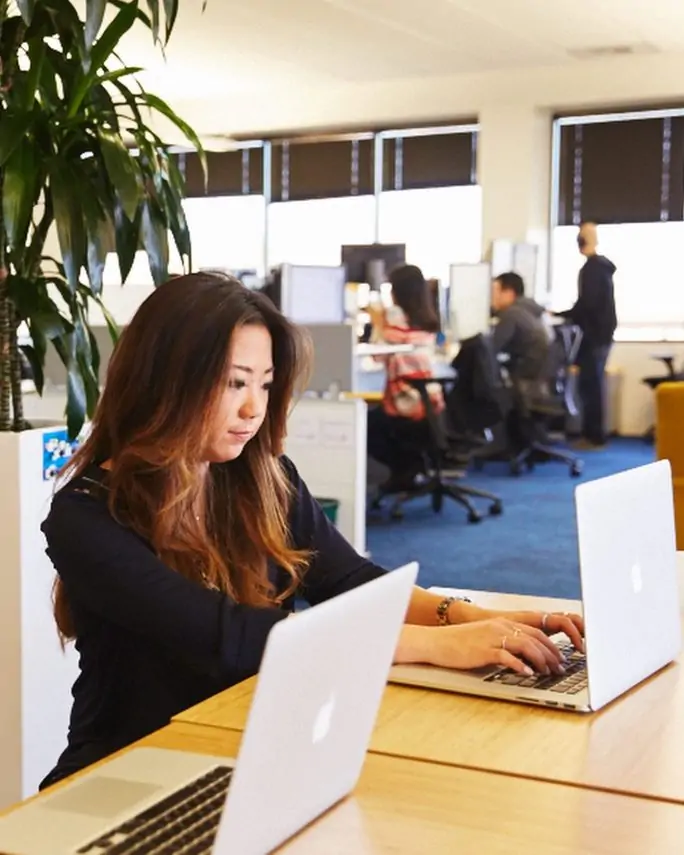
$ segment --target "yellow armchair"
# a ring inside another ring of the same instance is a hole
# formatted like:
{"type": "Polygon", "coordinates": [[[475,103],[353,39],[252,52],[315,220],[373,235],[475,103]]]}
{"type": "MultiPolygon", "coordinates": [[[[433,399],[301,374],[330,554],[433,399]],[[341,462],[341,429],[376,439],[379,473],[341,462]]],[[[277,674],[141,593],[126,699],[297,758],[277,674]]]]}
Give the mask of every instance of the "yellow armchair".
{"type": "Polygon", "coordinates": [[[677,550],[684,550],[684,382],[661,383],[656,390],[656,453],[658,459],[668,459],[672,467],[677,538],[677,550]]]}

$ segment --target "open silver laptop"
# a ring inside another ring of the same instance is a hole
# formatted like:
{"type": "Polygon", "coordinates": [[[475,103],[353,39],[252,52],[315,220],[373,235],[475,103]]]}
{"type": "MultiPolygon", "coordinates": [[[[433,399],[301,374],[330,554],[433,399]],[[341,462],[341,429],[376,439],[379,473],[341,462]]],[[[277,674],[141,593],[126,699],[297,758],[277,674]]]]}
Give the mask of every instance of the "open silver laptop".
{"type": "Polygon", "coordinates": [[[677,658],[681,648],[681,634],[671,470],[668,461],[661,461],[577,486],[575,495],[578,535],[582,600],[585,623],[586,657],[570,648],[564,636],[554,637],[569,658],[565,675],[525,677],[499,667],[474,672],[451,671],[427,666],[396,666],[391,670],[390,681],[468,694],[550,706],[565,710],[587,712],[598,710],[677,658]]]}
{"type": "Polygon", "coordinates": [[[29,803],[0,820],[0,852],[10,855],[96,855],[134,853],[189,855],[263,855],[278,846],[352,791],[359,777],[418,568],[415,562],[277,624],[270,633],[238,760],[162,749],[136,748],[97,767],[49,795],[29,803]]]}

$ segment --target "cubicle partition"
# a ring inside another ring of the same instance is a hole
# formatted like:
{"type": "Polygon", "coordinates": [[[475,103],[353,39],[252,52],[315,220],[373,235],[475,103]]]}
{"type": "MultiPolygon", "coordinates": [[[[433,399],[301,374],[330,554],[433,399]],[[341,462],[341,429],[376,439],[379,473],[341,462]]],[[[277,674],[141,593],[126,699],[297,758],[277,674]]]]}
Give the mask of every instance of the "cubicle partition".
{"type": "Polygon", "coordinates": [[[363,400],[328,400],[317,398],[301,398],[289,417],[286,450],[314,497],[338,500],[337,528],[359,553],[366,554],[366,443],[367,409],[363,400]]]}

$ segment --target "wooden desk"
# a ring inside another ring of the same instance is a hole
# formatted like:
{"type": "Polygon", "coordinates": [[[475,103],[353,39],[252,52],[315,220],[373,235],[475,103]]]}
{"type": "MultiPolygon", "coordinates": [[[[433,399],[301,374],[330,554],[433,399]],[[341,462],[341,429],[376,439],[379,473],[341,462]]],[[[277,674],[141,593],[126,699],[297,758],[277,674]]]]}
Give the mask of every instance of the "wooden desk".
{"type": "MultiPolygon", "coordinates": [[[[684,804],[684,681],[682,665],[673,665],[597,714],[584,715],[390,684],[386,691],[371,744],[373,752],[513,775],[680,802],[684,804]]],[[[254,683],[252,679],[182,713],[177,720],[224,728],[243,729],[249,709],[254,683]]],[[[514,608],[538,604],[542,608],[566,609],[573,602],[476,593],[473,598],[487,605],[514,608]]]]}
{"type": "MultiPolygon", "coordinates": [[[[662,855],[680,855],[684,830],[684,807],[677,805],[439,765],[369,754],[361,778],[353,796],[337,806],[279,850],[290,855],[379,855],[383,853],[449,852],[482,853],[489,855],[524,855],[539,849],[546,855],[639,855],[652,851],[662,855]]],[[[240,735],[234,731],[174,723],[137,744],[235,757],[239,746],[240,735]]]]}

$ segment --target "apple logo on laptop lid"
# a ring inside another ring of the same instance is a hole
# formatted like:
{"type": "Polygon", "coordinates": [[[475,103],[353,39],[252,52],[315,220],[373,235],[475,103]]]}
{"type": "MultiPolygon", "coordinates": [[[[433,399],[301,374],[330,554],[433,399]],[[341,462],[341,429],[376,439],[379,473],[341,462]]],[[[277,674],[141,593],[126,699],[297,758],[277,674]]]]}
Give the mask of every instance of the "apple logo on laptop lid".
{"type": "Polygon", "coordinates": [[[334,694],[331,694],[327,701],[321,706],[316,716],[313,727],[312,736],[313,743],[317,744],[323,741],[327,736],[330,730],[332,718],[336,702],[334,694]]]}

